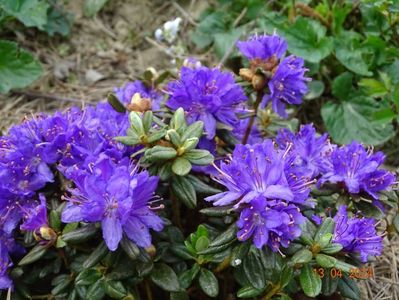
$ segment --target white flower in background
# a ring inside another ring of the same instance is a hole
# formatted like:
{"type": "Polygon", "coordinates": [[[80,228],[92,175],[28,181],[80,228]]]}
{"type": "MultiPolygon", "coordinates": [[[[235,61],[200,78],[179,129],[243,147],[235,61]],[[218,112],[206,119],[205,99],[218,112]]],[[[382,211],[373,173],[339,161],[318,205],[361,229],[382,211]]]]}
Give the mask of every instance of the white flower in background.
{"type": "Polygon", "coordinates": [[[178,18],[174,19],[175,20],[168,21],[163,24],[163,28],[159,28],[154,32],[155,38],[159,41],[165,41],[171,44],[174,42],[177,36],[179,29],[180,24],[182,20],[179,16],[178,18]]]}

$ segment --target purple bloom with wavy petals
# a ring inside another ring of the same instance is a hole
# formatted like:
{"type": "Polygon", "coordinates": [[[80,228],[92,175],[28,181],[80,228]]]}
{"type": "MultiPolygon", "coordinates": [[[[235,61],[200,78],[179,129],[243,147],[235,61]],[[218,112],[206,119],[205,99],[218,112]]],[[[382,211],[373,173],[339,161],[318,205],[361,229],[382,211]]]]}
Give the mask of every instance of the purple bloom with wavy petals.
{"type": "Polygon", "coordinates": [[[74,180],[77,188],[70,191],[71,195],[68,199],[68,203],[62,214],[62,221],[68,223],[81,221],[88,222],[101,222],[104,240],[111,251],[116,250],[122,237],[123,233],[140,247],[148,247],[151,243],[151,237],[149,229],[160,231],[163,227],[163,222],[156,214],[152,212],[149,206],[149,202],[152,198],[158,182],[158,177],[148,175],[148,171],[139,172],[130,165],[127,158],[116,164],[109,158],[105,156],[99,159],[91,168],[92,171],[85,174],[81,174],[74,180]]]}
{"type": "Polygon", "coordinates": [[[308,88],[306,82],[311,80],[304,75],[307,70],[304,66],[304,59],[292,55],[283,59],[278,66],[274,74],[268,83],[270,94],[264,95],[262,106],[264,106],[271,101],[273,110],[283,118],[287,118],[287,114],[285,110],[287,104],[298,105],[302,103],[302,97],[308,92],[308,88]]]}
{"type": "Polygon", "coordinates": [[[372,153],[371,151],[367,151],[362,145],[356,142],[352,142],[351,144],[343,146],[334,150],[331,155],[331,161],[332,163],[329,170],[322,177],[319,182],[320,185],[326,182],[337,183],[342,183],[350,193],[357,194],[364,191],[376,200],[378,199],[378,192],[385,190],[389,190],[395,180],[395,176],[388,171],[380,169],[385,157],[382,152],[372,153]]]}
{"type": "Polygon", "coordinates": [[[208,139],[214,138],[217,125],[218,122],[228,126],[234,127],[239,122],[236,113],[238,110],[238,105],[247,99],[241,87],[235,83],[232,73],[228,72],[222,72],[217,68],[212,69],[204,67],[193,69],[185,67],[181,68],[180,80],[172,82],[168,85],[168,91],[170,97],[166,104],[170,108],[175,110],[181,107],[185,110],[188,123],[192,123],[199,120],[204,122],[205,131],[208,139]]]}
{"type": "Polygon", "coordinates": [[[264,143],[251,145],[237,145],[229,163],[222,162],[219,171],[219,176],[213,179],[226,187],[229,190],[206,198],[205,201],[212,201],[217,206],[227,205],[236,202],[236,207],[244,203],[248,203],[256,197],[262,196],[268,199],[280,199],[288,202],[304,204],[306,196],[309,192],[309,185],[310,177],[304,173],[299,175],[298,170],[293,170],[290,166],[290,161],[287,160],[287,151],[277,150],[271,140],[265,140],[264,143]]]}
{"type": "Polygon", "coordinates": [[[297,166],[306,168],[310,170],[312,174],[312,177],[316,177],[321,173],[327,171],[330,164],[330,156],[334,146],[330,144],[327,133],[318,137],[314,127],[310,124],[306,125],[302,125],[299,131],[295,134],[287,129],[281,129],[276,136],[276,142],[281,149],[285,149],[291,144],[291,151],[294,157],[293,163],[297,166]]]}
{"type": "Polygon", "coordinates": [[[291,241],[300,236],[301,230],[299,225],[304,222],[305,219],[296,206],[291,204],[289,205],[279,201],[269,201],[263,197],[258,197],[251,200],[248,207],[244,208],[241,213],[237,225],[240,230],[238,231],[237,236],[240,241],[244,241],[252,237],[254,245],[258,248],[262,248],[266,244],[274,251],[278,251],[281,246],[288,247],[291,241]]]}
{"type": "Polygon", "coordinates": [[[243,54],[250,60],[259,59],[266,60],[274,56],[279,59],[284,55],[287,49],[287,44],[285,40],[281,37],[275,34],[273,35],[255,35],[251,37],[246,41],[238,41],[236,45],[243,54]]]}
{"type": "Polygon", "coordinates": [[[333,239],[334,242],[342,245],[344,251],[358,255],[362,262],[367,262],[370,256],[380,256],[383,248],[382,237],[378,235],[375,228],[376,224],[375,220],[371,218],[361,218],[355,217],[349,218],[347,214],[347,210],[346,206],[342,205],[339,208],[337,213],[334,218],[335,224],[333,239]]]}
{"type": "Polygon", "coordinates": [[[152,99],[152,110],[159,110],[160,106],[163,96],[155,90],[144,85],[144,83],[138,80],[135,81],[126,83],[123,87],[118,87],[114,89],[115,93],[117,97],[122,103],[127,104],[131,103],[132,98],[136,93],[140,94],[141,98],[152,99]]]}

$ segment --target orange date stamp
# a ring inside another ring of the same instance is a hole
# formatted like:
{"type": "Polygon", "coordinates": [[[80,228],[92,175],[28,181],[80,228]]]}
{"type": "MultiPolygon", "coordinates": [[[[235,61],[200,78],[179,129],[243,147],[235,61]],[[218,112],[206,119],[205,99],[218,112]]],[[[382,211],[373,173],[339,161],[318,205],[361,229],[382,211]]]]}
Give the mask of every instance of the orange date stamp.
{"type": "MultiPolygon", "coordinates": [[[[349,271],[349,278],[356,279],[366,279],[373,278],[374,276],[374,271],[372,267],[368,266],[368,267],[355,268],[351,268],[349,271]]],[[[342,278],[344,273],[341,269],[335,268],[326,269],[321,267],[317,268],[313,268],[313,271],[317,274],[322,278],[328,274],[329,274],[331,278],[342,278]]]]}

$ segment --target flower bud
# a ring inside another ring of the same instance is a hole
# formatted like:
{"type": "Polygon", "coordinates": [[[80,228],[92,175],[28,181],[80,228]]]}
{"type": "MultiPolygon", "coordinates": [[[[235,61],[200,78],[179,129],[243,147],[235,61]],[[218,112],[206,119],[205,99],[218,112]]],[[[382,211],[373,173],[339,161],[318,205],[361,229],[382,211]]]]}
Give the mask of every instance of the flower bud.
{"type": "Polygon", "coordinates": [[[263,75],[259,74],[255,74],[252,79],[252,85],[254,89],[258,91],[263,89],[266,83],[266,79],[263,75]]]}
{"type": "Polygon", "coordinates": [[[239,71],[239,75],[245,80],[248,81],[252,81],[253,76],[255,75],[253,71],[249,69],[245,68],[241,68],[239,71]]]}
{"type": "Polygon", "coordinates": [[[132,96],[131,103],[127,105],[127,110],[131,111],[142,112],[148,111],[151,110],[152,106],[152,102],[151,99],[141,97],[140,93],[136,93],[132,96]]]}
{"type": "Polygon", "coordinates": [[[33,232],[33,235],[35,239],[39,242],[43,242],[48,243],[46,242],[54,243],[57,239],[57,235],[54,231],[54,230],[47,226],[42,226],[37,230],[33,232]]]}

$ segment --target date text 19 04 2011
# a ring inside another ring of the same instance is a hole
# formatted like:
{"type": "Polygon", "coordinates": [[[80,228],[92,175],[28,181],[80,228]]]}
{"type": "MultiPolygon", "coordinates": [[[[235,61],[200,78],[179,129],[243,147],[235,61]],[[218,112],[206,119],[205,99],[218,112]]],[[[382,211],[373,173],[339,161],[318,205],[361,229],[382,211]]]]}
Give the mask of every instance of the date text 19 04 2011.
{"type": "MultiPolygon", "coordinates": [[[[353,268],[349,270],[349,277],[355,279],[366,279],[371,278],[374,276],[374,272],[372,267],[368,266],[368,267],[357,268],[353,268]]],[[[320,268],[314,268],[313,271],[319,275],[322,279],[327,273],[329,274],[331,278],[342,278],[344,273],[341,269],[335,268],[327,269],[319,267],[320,268]]]]}

